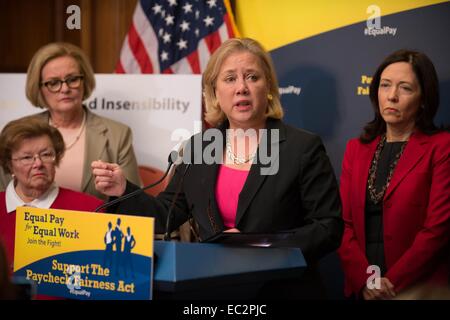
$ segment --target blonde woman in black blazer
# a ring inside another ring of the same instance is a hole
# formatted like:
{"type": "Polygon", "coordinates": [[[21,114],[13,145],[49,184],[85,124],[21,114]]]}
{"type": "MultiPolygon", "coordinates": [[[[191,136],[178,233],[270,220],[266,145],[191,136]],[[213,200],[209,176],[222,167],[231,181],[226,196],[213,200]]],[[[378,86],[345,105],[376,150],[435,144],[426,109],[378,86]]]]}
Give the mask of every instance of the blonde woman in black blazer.
{"type": "MultiPolygon", "coordinates": [[[[261,292],[261,298],[316,298],[323,297],[315,265],[320,258],[339,247],[343,230],[339,194],[334,173],[321,140],[318,136],[284,124],[281,120],[283,114],[279,98],[277,82],[271,60],[260,44],[253,40],[233,38],[227,41],[212,55],[203,77],[204,94],[207,111],[205,117],[214,128],[193,137],[184,149],[187,161],[177,166],[174,176],[165,191],[155,198],[142,194],[135,198],[120,203],[117,210],[125,213],[154,215],[156,219],[156,232],[164,232],[169,207],[175,197],[171,230],[192,218],[195,222],[201,241],[222,231],[241,232],[264,232],[293,231],[293,235],[277,245],[297,247],[301,249],[308,263],[309,268],[304,276],[266,285],[261,292]],[[212,164],[205,157],[216,142],[205,139],[205,134],[216,134],[221,138],[216,156],[219,160],[212,164]],[[254,128],[258,139],[244,141],[245,148],[239,148],[239,139],[246,139],[236,132],[247,132],[254,128]],[[271,161],[265,165],[260,156],[263,149],[269,152],[271,161]],[[230,216],[223,212],[229,210],[227,201],[236,202],[230,216]],[[225,169],[231,175],[235,180],[221,180],[225,169]],[[267,130],[267,141],[263,135],[261,128],[267,130]],[[239,185],[237,194],[235,185],[239,185]],[[180,193],[175,196],[179,187],[180,193]]],[[[97,189],[110,196],[120,196],[138,188],[125,179],[118,165],[97,161],[92,164],[97,189]]]]}

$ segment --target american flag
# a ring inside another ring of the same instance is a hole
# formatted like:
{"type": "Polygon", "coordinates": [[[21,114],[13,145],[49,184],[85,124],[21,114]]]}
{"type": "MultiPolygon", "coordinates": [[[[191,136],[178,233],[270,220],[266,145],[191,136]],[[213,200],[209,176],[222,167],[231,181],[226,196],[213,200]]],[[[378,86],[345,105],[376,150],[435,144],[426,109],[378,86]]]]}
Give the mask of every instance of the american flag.
{"type": "Polygon", "coordinates": [[[211,54],[226,40],[237,35],[237,31],[234,24],[228,0],[139,0],[134,13],[132,23],[123,44],[119,61],[116,67],[116,73],[163,73],[198,74],[203,72],[211,54]]]}

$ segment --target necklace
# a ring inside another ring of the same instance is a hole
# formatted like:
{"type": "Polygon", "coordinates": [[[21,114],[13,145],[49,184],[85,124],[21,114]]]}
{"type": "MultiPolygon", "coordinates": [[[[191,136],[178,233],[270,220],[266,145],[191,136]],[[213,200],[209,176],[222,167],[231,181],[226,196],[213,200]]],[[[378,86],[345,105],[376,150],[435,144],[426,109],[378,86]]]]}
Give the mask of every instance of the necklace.
{"type": "Polygon", "coordinates": [[[396,155],[393,162],[389,167],[388,175],[385,183],[379,192],[376,191],[375,183],[376,179],[377,171],[381,153],[386,141],[386,136],[387,135],[383,134],[377,147],[371,166],[369,170],[368,187],[369,195],[372,201],[376,204],[382,200],[386,191],[389,186],[395,168],[406,146],[407,142],[402,145],[400,151],[396,155]]]}
{"type": "Polygon", "coordinates": [[[230,134],[226,134],[226,154],[227,156],[234,164],[239,165],[247,163],[254,159],[254,158],[256,154],[256,150],[246,159],[247,158],[236,156],[232,150],[231,141],[229,135],[230,134]]]}
{"type": "MultiPolygon", "coordinates": [[[[78,132],[74,140],[69,144],[64,140],[65,144],[66,145],[65,150],[68,150],[72,148],[79,140],[84,130],[86,122],[86,112],[83,111],[83,119],[78,132]]],[[[58,128],[58,126],[55,126],[52,122],[51,118],[49,118],[49,124],[56,128],[58,128]]]]}

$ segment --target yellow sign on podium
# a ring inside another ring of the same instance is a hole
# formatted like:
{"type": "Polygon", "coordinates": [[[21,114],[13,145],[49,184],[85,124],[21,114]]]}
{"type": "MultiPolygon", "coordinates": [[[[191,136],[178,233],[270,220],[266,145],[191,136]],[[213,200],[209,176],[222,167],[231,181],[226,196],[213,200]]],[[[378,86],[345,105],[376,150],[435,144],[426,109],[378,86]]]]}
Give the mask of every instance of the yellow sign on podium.
{"type": "Polygon", "coordinates": [[[14,274],[18,277],[23,277],[36,283],[38,294],[78,299],[152,299],[154,218],[146,217],[51,209],[42,209],[27,207],[18,207],[16,217],[15,249],[14,258],[14,274]]]}

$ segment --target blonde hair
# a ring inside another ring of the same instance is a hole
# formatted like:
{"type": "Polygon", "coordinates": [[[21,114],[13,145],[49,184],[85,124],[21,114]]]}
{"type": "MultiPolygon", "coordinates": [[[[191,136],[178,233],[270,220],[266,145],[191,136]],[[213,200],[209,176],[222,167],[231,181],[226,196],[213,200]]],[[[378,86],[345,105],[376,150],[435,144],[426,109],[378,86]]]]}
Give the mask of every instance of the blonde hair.
{"type": "Polygon", "coordinates": [[[283,118],[283,111],[280,100],[277,80],[272,60],[261,44],[255,40],[248,38],[231,38],[223,43],[214,53],[211,57],[203,74],[202,84],[203,86],[203,94],[206,108],[205,119],[210,125],[217,126],[226,120],[226,116],[221,109],[215,93],[217,79],[222,65],[227,58],[232,54],[238,52],[248,52],[255,55],[260,63],[265,77],[268,84],[269,94],[271,98],[268,97],[268,107],[266,113],[266,117],[270,118],[279,119],[283,118]]]}
{"type": "Polygon", "coordinates": [[[83,100],[87,99],[95,88],[95,79],[93,70],[88,58],[80,48],[70,43],[58,42],[48,44],[40,48],[34,55],[28,67],[26,83],[26,95],[31,104],[40,108],[48,107],[41,92],[41,73],[44,66],[50,61],[59,57],[70,56],[77,62],[80,72],[83,76],[83,83],[84,89],[83,100]]]}

